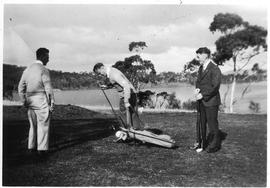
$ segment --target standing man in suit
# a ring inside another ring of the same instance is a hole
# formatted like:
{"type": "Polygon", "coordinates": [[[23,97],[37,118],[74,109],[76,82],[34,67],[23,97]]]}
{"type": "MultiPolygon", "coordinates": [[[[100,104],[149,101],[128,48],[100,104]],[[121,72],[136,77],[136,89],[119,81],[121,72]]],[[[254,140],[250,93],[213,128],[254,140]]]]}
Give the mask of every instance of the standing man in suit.
{"type": "Polygon", "coordinates": [[[211,53],[209,49],[205,47],[201,47],[196,52],[197,56],[197,60],[200,62],[200,66],[196,83],[195,97],[198,103],[198,107],[200,115],[198,116],[200,122],[201,126],[200,132],[197,130],[197,137],[201,134],[201,138],[197,138],[197,146],[195,148],[199,152],[205,149],[209,153],[215,152],[219,150],[221,146],[221,141],[218,120],[218,114],[219,106],[221,103],[219,90],[221,82],[221,72],[217,65],[209,58],[211,53]],[[208,127],[209,133],[206,140],[206,133],[208,127]],[[206,124],[208,125],[206,128],[206,124]]]}
{"type": "Polygon", "coordinates": [[[136,90],[129,80],[128,80],[122,72],[117,69],[113,67],[107,67],[102,63],[98,63],[94,66],[93,71],[96,73],[104,76],[108,78],[110,83],[109,85],[101,85],[101,89],[109,89],[113,87],[117,89],[117,90],[120,95],[120,104],[119,104],[121,112],[126,114],[127,125],[130,126],[127,128],[132,128],[138,130],[143,130],[143,126],[140,122],[137,112],[137,94],[136,90]]]}
{"type": "Polygon", "coordinates": [[[23,73],[18,86],[18,92],[23,104],[28,110],[28,117],[30,125],[28,141],[28,148],[30,152],[38,151],[39,155],[47,155],[49,148],[49,135],[50,119],[50,115],[53,110],[54,106],[54,97],[53,90],[50,77],[49,70],[45,68],[45,67],[49,61],[49,50],[45,48],[39,48],[36,52],[36,62],[27,67],[23,73]]]}

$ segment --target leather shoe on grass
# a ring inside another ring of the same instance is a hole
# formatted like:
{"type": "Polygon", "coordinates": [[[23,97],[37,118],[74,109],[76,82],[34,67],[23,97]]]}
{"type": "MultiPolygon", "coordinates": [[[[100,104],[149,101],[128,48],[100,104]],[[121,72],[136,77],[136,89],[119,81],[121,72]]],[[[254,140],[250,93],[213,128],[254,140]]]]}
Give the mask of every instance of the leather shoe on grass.
{"type": "Polygon", "coordinates": [[[215,148],[207,148],[206,151],[208,153],[212,153],[216,152],[221,148],[217,147],[213,147],[215,148]]]}

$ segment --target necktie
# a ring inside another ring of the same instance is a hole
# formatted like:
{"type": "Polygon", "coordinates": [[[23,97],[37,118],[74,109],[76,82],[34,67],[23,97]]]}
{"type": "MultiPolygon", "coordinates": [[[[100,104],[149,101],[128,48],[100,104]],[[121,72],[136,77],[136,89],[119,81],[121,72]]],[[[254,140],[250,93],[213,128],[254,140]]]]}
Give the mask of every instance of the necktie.
{"type": "Polygon", "coordinates": [[[204,68],[203,70],[203,65],[201,65],[199,69],[201,73],[202,71],[203,73],[204,68]]]}

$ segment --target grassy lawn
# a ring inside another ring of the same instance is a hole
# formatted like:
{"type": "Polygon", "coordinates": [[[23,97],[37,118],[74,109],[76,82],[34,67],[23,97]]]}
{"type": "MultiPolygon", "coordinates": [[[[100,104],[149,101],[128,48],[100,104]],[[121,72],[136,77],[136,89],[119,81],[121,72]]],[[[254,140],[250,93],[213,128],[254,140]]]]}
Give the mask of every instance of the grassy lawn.
{"type": "Polygon", "coordinates": [[[52,152],[46,161],[40,162],[26,152],[27,145],[28,125],[25,109],[14,106],[3,106],[3,185],[10,186],[227,186],[236,186],[240,187],[251,186],[266,186],[266,157],[267,149],[266,145],[267,135],[267,115],[253,115],[219,114],[220,128],[228,134],[219,152],[210,154],[203,152],[198,154],[188,149],[194,142],[196,113],[166,113],[156,114],[146,113],[141,115],[142,119],[152,128],[157,128],[170,135],[177,141],[178,149],[168,149],[154,146],[122,143],[114,143],[115,137],[111,125],[117,123],[112,115],[99,113],[72,106],[60,106],[56,106],[56,111],[52,118],[51,138],[50,143],[52,152]]]}

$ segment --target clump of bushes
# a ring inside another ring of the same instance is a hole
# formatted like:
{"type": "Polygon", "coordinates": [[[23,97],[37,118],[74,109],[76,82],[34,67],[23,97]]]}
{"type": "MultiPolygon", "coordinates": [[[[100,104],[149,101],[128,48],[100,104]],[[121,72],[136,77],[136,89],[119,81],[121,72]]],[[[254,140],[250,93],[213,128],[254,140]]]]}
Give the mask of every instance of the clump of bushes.
{"type": "Polygon", "coordinates": [[[180,109],[181,107],[181,101],[176,98],[176,95],[174,91],[172,94],[168,94],[167,98],[169,102],[169,108],[172,109],[180,109]]]}
{"type": "Polygon", "coordinates": [[[196,110],[197,108],[197,102],[195,101],[193,101],[189,99],[188,101],[184,102],[183,103],[182,107],[183,109],[192,110],[196,110]]]}
{"type": "Polygon", "coordinates": [[[260,104],[253,101],[250,101],[249,108],[252,112],[258,113],[260,110],[260,104]]]}
{"type": "Polygon", "coordinates": [[[183,105],[182,105],[180,100],[176,98],[176,96],[175,92],[171,93],[164,92],[156,93],[153,92],[149,90],[145,90],[147,91],[140,91],[138,94],[138,103],[139,107],[149,108],[156,109],[182,109],[180,108],[191,110],[195,110],[196,108],[196,102],[194,101],[189,100],[189,101],[183,103],[183,105]]]}
{"type": "Polygon", "coordinates": [[[138,103],[139,107],[149,108],[158,109],[180,109],[181,107],[181,101],[176,98],[175,92],[171,94],[170,94],[166,92],[155,93],[149,90],[145,90],[147,91],[140,91],[138,94],[138,103]]]}

